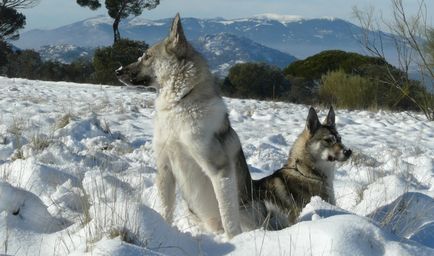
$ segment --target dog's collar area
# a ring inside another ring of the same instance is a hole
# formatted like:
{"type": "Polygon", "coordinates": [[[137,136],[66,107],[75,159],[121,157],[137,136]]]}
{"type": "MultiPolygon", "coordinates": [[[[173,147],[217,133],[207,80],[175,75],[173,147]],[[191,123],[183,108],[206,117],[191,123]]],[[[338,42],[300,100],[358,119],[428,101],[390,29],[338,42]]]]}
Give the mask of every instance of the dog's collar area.
{"type": "Polygon", "coordinates": [[[302,164],[300,160],[296,160],[295,165],[296,166],[288,166],[288,168],[294,171],[300,175],[308,179],[314,180],[318,182],[318,181],[322,183],[325,178],[326,180],[327,176],[325,175],[320,173],[317,169],[313,168],[309,168],[312,170],[312,174],[303,173],[298,166],[302,164]]]}

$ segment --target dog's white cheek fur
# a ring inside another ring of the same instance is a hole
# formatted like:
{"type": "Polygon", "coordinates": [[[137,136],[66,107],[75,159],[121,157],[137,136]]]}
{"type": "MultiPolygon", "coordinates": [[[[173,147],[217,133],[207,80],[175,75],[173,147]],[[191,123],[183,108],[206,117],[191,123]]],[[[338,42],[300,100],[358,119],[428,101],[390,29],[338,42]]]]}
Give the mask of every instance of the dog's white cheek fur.
{"type": "MultiPolygon", "coordinates": [[[[324,160],[323,155],[324,155],[324,151],[321,150],[321,143],[319,142],[314,142],[316,143],[311,143],[308,148],[310,156],[311,154],[315,160],[324,160]]],[[[326,157],[325,159],[327,159],[326,157]]]]}
{"type": "Polygon", "coordinates": [[[323,149],[325,150],[322,150],[320,154],[321,155],[320,159],[321,157],[321,160],[328,161],[328,157],[331,156],[333,157],[332,151],[328,149],[323,149]]]}
{"type": "Polygon", "coordinates": [[[197,72],[195,68],[193,63],[187,62],[180,63],[176,61],[158,60],[158,59],[154,61],[153,68],[155,71],[157,83],[161,85],[159,98],[160,97],[164,98],[164,100],[160,100],[158,106],[162,108],[169,108],[178,102],[188,93],[193,89],[195,84],[191,82],[191,78],[193,78],[197,72]],[[168,104],[168,106],[164,106],[168,104]]]}
{"type": "Polygon", "coordinates": [[[332,197],[328,199],[334,204],[335,202],[333,187],[334,173],[335,173],[334,169],[335,167],[333,162],[328,161],[328,156],[332,156],[335,154],[331,154],[331,151],[326,149],[322,150],[321,149],[321,142],[316,142],[309,145],[309,149],[310,153],[316,160],[316,164],[315,168],[322,171],[322,174],[326,176],[327,178],[327,182],[329,190],[329,195],[332,197]]]}

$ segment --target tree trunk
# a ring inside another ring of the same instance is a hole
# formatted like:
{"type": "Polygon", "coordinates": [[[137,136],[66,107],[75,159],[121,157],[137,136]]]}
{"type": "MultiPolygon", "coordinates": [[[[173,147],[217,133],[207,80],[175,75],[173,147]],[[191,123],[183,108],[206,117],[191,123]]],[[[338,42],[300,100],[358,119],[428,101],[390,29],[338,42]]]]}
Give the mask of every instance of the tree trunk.
{"type": "Polygon", "coordinates": [[[118,12],[115,18],[114,19],[113,26],[114,40],[114,44],[117,42],[121,39],[119,29],[119,25],[121,20],[122,14],[124,11],[127,4],[127,0],[123,1],[121,7],[118,12]]]}
{"type": "Polygon", "coordinates": [[[114,21],[113,26],[114,40],[114,44],[120,40],[119,24],[120,22],[120,15],[118,15],[114,21]]]}

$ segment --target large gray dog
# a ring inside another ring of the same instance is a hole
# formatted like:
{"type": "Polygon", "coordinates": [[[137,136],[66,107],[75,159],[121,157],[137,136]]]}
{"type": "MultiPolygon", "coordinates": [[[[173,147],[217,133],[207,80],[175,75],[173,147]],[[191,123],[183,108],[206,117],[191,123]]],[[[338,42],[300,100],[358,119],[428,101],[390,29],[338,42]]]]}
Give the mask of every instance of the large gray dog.
{"type": "Polygon", "coordinates": [[[207,229],[216,232],[225,231],[229,237],[239,234],[242,228],[246,230],[258,227],[263,220],[260,211],[263,207],[253,207],[251,178],[238,136],[230,124],[225,104],[217,92],[215,81],[203,57],[195,51],[187,41],[183,31],[179,15],[173,19],[169,37],[148,49],[138,61],[116,71],[119,80],[127,85],[155,86],[158,90],[158,96],[156,100],[156,113],[154,125],[154,147],[158,171],[157,184],[163,207],[162,216],[170,223],[172,222],[175,202],[175,189],[177,185],[189,209],[207,229]]]}

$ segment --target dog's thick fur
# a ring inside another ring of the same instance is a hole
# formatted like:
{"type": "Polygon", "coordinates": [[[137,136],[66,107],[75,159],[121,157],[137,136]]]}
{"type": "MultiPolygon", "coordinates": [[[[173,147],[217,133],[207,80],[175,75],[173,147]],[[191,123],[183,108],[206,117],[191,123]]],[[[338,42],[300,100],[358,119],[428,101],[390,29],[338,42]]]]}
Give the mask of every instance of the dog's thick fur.
{"type": "Polygon", "coordinates": [[[162,215],[170,224],[172,221],[175,203],[175,185],[179,188],[191,212],[210,230],[216,232],[224,232],[230,237],[241,233],[241,224],[248,229],[257,227],[258,221],[251,222],[256,218],[251,216],[252,196],[252,182],[238,136],[231,126],[229,121],[226,107],[216,88],[215,81],[203,57],[194,50],[187,41],[183,31],[179,15],[177,15],[173,21],[169,37],[148,49],[138,61],[116,71],[119,80],[127,85],[137,85],[152,86],[158,88],[158,96],[156,100],[156,113],[154,123],[154,138],[153,143],[158,171],[157,184],[162,203],[162,215]]]}
{"type": "Polygon", "coordinates": [[[283,228],[295,222],[300,212],[310,200],[312,196],[316,195],[329,202],[335,204],[333,188],[334,170],[334,161],[345,161],[350,157],[352,152],[343,145],[335,125],[335,114],[333,108],[330,108],[328,115],[323,124],[321,124],[314,109],[310,108],[304,131],[297,138],[290,152],[288,161],[286,165],[269,176],[259,180],[254,181],[254,185],[256,197],[266,203],[271,218],[270,226],[275,229],[283,228]]]}

